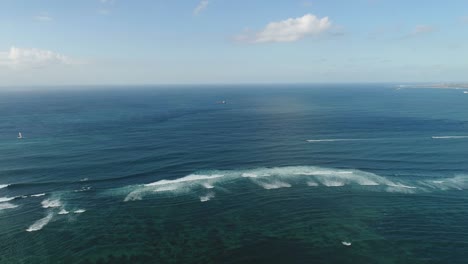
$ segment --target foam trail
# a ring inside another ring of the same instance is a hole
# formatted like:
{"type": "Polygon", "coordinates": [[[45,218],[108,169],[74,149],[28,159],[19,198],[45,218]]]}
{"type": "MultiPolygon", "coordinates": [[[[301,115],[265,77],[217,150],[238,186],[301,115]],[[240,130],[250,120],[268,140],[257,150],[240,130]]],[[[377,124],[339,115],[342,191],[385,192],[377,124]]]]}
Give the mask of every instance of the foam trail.
{"type": "Polygon", "coordinates": [[[45,208],[54,208],[61,207],[62,205],[61,201],[58,199],[46,199],[41,202],[42,207],[45,208]]]}
{"type": "Polygon", "coordinates": [[[306,140],[307,142],[312,143],[328,142],[332,142],[349,141],[358,141],[367,140],[365,139],[309,139],[311,140],[306,140]]]}
{"type": "Polygon", "coordinates": [[[432,139],[463,139],[468,138],[468,136],[432,136],[432,139]]]}
{"type": "Polygon", "coordinates": [[[39,194],[29,195],[32,197],[41,197],[47,195],[45,193],[41,193],[39,194]]]}
{"type": "Polygon", "coordinates": [[[5,188],[9,186],[9,184],[0,184],[0,189],[1,189],[5,188]]]}
{"type": "Polygon", "coordinates": [[[45,226],[51,221],[53,217],[53,213],[49,213],[46,217],[43,218],[38,220],[34,223],[27,229],[25,230],[28,232],[32,232],[40,230],[45,226]]]}
{"type": "Polygon", "coordinates": [[[0,197],[0,203],[5,202],[7,202],[15,199],[18,197],[0,197]]]}
{"type": "Polygon", "coordinates": [[[8,209],[12,209],[18,207],[18,206],[7,202],[5,203],[0,203],[0,211],[3,210],[8,209]]]}
{"type": "Polygon", "coordinates": [[[201,196],[200,197],[200,201],[202,202],[206,202],[210,200],[215,197],[215,194],[213,193],[208,193],[207,195],[201,196]]]}

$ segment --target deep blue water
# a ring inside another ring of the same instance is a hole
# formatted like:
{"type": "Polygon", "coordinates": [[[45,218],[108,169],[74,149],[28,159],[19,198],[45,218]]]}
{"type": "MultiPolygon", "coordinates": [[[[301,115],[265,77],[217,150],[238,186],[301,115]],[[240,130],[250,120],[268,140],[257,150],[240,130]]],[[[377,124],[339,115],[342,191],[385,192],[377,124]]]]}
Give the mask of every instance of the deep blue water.
{"type": "Polygon", "coordinates": [[[389,84],[343,85],[198,86],[75,88],[0,92],[0,263],[466,263],[468,255],[468,95],[457,89],[395,89],[389,84]],[[16,139],[19,131],[25,138],[16,139]]]}

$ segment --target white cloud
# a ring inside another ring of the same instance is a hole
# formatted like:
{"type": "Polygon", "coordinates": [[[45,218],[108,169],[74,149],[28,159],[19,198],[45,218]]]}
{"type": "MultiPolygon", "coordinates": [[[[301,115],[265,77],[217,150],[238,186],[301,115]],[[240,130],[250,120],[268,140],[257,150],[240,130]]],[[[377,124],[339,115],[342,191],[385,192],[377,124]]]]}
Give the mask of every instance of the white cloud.
{"type": "Polygon", "coordinates": [[[29,49],[19,48],[12,46],[9,51],[5,52],[0,52],[0,65],[5,65],[15,69],[30,68],[40,68],[53,65],[68,64],[73,64],[72,60],[65,56],[51,51],[46,50],[34,49],[36,48],[29,49]]]}
{"type": "Polygon", "coordinates": [[[35,20],[44,22],[48,22],[53,20],[53,18],[47,15],[37,15],[39,16],[35,16],[34,19],[35,20]]]}
{"type": "Polygon", "coordinates": [[[237,40],[255,43],[280,42],[293,42],[308,36],[317,36],[331,29],[332,24],[328,17],[320,18],[311,14],[307,14],[297,18],[290,18],[282,21],[269,23],[263,30],[253,34],[243,34],[236,37],[237,40]]]}
{"type": "Polygon", "coordinates": [[[436,31],[436,28],[433,27],[428,25],[417,25],[410,33],[403,37],[405,38],[409,38],[434,32],[436,31]]]}
{"type": "Polygon", "coordinates": [[[209,1],[207,0],[201,0],[194,10],[193,13],[194,15],[198,15],[199,14],[206,9],[209,3],[209,1]]]}

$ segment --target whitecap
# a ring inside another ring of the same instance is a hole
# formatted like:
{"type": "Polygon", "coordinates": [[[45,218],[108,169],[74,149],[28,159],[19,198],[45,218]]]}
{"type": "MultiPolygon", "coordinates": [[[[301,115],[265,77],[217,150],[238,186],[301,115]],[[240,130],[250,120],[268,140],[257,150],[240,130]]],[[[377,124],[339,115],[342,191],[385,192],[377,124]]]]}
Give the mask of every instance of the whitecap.
{"type": "Polygon", "coordinates": [[[62,204],[60,200],[58,199],[46,199],[41,202],[42,207],[45,208],[56,208],[62,206],[62,204]]]}
{"type": "Polygon", "coordinates": [[[84,209],[80,209],[73,211],[73,213],[78,214],[80,214],[86,212],[86,210],[84,209]]]}
{"type": "Polygon", "coordinates": [[[315,187],[319,185],[318,184],[317,182],[310,181],[306,183],[308,184],[307,185],[311,187],[315,187]]]}
{"type": "Polygon", "coordinates": [[[196,181],[214,179],[219,178],[225,176],[223,175],[218,174],[210,175],[202,175],[192,174],[179,179],[171,180],[162,180],[148,184],[144,185],[147,186],[154,186],[172,184],[196,181]]]}
{"type": "Polygon", "coordinates": [[[242,173],[241,176],[247,178],[254,178],[258,177],[258,175],[253,173],[242,173]]]}
{"type": "Polygon", "coordinates": [[[258,182],[259,185],[265,189],[269,190],[274,189],[284,188],[288,188],[292,187],[292,185],[288,183],[284,182],[277,181],[269,183],[263,182],[258,182]]]}
{"type": "Polygon", "coordinates": [[[0,184],[0,189],[1,189],[5,188],[9,186],[9,184],[0,184]]]}
{"type": "Polygon", "coordinates": [[[340,242],[342,243],[342,245],[346,246],[350,246],[353,244],[350,242],[344,241],[340,242]]]}
{"type": "Polygon", "coordinates": [[[0,197],[0,203],[5,202],[7,202],[15,199],[18,197],[0,197]]]}
{"type": "Polygon", "coordinates": [[[64,215],[69,214],[69,211],[65,210],[66,209],[62,209],[57,213],[60,215],[64,215]]]}
{"type": "Polygon", "coordinates": [[[41,194],[37,194],[29,195],[32,197],[41,197],[47,195],[44,193],[39,193],[41,194]]]}
{"type": "Polygon", "coordinates": [[[152,191],[156,192],[168,192],[177,190],[177,186],[173,185],[168,185],[170,186],[164,186],[157,188],[152,191]]]}
{"type": "Polygon", "coordinates": [[[209,193],[203,196],[200,196],[200,201],[202,202],[206,202],[210,200],[215,197],[215,194],[213,193],[209,193]]]}
{"type": "Polygon", "coordinates": [[[53,213],[49,213],[46,217],[43,218],[38,220],[29,227],[26,231],[31,232],[37,231],[42,229],[45,226],[51,221],[53,217],[53,213]]]}
{"type": "Polygon", "coordinates": [[[207,189],[213,189],[214,187],[215,186],[209,183],[203,183],[202,186],[207,189]]]}
{"type": "Polygon", "coordinates": [[[16,208],[18,207],[17,205],[6,202],[4,203],[0,203],[0,211],[3,210],[16,208]]]}

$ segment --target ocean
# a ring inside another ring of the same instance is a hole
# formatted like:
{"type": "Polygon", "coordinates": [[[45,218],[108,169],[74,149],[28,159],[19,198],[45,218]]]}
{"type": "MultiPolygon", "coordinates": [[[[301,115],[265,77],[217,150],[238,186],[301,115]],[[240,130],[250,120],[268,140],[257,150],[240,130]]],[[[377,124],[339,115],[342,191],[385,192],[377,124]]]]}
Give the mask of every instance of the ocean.
{"type": "Polygon", "coordinates": [[[123,87],[91,87],[35,88],[24,90],[4,89],[0,93],[0,263],[378,263],[468,263],[468,95],[457,89],[397,89],[391,84],[296,84],[292,85],[258,85],[123,87]]]}

